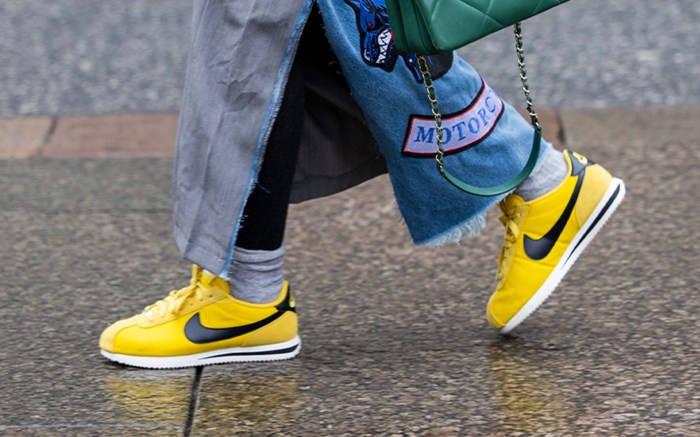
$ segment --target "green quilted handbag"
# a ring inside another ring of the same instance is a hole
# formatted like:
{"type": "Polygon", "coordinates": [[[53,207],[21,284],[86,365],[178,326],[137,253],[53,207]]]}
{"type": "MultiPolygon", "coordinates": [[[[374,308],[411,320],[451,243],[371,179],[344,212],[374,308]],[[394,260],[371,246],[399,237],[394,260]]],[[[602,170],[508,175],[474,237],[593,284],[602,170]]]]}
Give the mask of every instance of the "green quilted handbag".
{"type": "Polygon", "coordinates": [[[394,36],[394,43],[399,50],[405,53],[435,54],[441,52],[451,51],[478,40],[492,33],[539,14],[553,7],[564,3],[569,0],[386,0],[387,11],[394,36]]]}
{"type": "Polygon", "coordinates": [[[418,63],[428,95],[435,120],[437,139],[436,159],[438,170],[451,184],[468,193],[480,196],[496,196],[513,190],[529,176],[536,165],[539,155],[542,135],[541,128],[530,94],[524,56],[521,21],[564,3],[569,0],[386,0],[387,11],[394,38],[394,42],[399,51],[406,53],[418,53],[418,63]],[[462,181],[447,171],[444,166],[442,119],[435,90],[426,60],[422,54],[433,54],[454,50],[511,25],[515,26],[517,60],[520,71],[520,76],[527,102],[527,110],[535,130],[531,152],[523,170],[510,181],[491,187],[482,187],[471,185],[462,181]]]}

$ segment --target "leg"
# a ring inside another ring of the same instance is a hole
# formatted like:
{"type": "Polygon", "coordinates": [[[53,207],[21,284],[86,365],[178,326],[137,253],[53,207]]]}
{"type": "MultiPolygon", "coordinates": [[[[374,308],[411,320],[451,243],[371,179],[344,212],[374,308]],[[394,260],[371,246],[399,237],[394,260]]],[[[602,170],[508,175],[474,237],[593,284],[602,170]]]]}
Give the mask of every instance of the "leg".
{"type": "Polygon", "coordinates": [[[288,208],[289,198],[302,134],[304,118],[304,92],[301,68],[297,59],[291,69],[284,96],[268,142],[256,185],[244,209],[244,221],[236,242],[236,246],[251,250],[276,250],[282,245],[288,208]]]}
{"type": "Polygon", "coordinates": [[[283,283],[284,246],[282,246],[289,199],[301,139],[304,117],[304,90],[301,69],[298,58],[292,67],[283,99],[265,151],[263,162],[256,185],[245,206],[242,226],[237,237],[233,258],[228,274],[233,296],[242,300],[257,303],[271,302],[277,298],[283,283]]]}
{"type": "MultiPolygon", "coordinates": [[[[386,161],[398,205],[413,240],[418,245],[437,245],[458,241],[461,237],[477,234],[485,224],[485,212],[506,196],[490,197],[470,196],[449,184],[436,170],[434,158],[436,149],[436,132],[430,106],[418,67],[415,55],[398,53],[393,45],[383,1],[319,0],[327,37],[338,59],[343,72],[386,161]]],[[[451,172],[469,183],[479,186],[492,186],[509,179],[521,170],[531,151],[533,129],[514,109],[501,100],[469,64],[454,54],[448,53],[428,58],[443,118],[443,144],[446,152],[445,165],[451,172]]],[[[543,155],[551,146],[544,142],[542,149],[543,155]]]]}
{"type": "Polygon", "coordinates": [[[257,184],[245,209],[246,223],[239,234],[237,256],[230,273],[231,283],[194,265],[190,286],[172,292],[134,317],[116,322],[103,332],[99,342],[102,354],[110,360],[133,366],[151,368],[173,368],[232,362],[280,360],[295,357],[300,351],[295,305],[287,282],[282,279],[283,250],[282,245],[289,196],[303,123],[303,85],[300,68],[295,65],[291,71],[287,88],[271,133],[257,184]]]}
{"type": "MultiPolygon", "coordinates": [[[[537,169],[511,196],[477,197],[465,194],[443,180],[435,169],[436,130],[420,75],[415,74],[416,56],[397,53],[393,45],[383,0],[343,1],[319,0],[328,36],[353,92],[386,159],[399,208],[416,244],[440,244],[457,241],[463,236],[478,232],[484,224],[484,212],[499,202],[505,214],[506,237],[499,261],[499,284],[488,305],[487,319],[497,329],[507,333],[521,322],[544,301],[623,198],[625,185],[600,166],[579,155],[567,152],[562,155],[544,142],[537,169]]],[[[477,186],[491,186],[508,179],[522,168],[532,143],[533,129],[515,110],[500,99],[465,61],[449,54],[430,57],[429,62],[443,117],[443,142],[446,153],[445,164],[452,173],[477,186]]]]}

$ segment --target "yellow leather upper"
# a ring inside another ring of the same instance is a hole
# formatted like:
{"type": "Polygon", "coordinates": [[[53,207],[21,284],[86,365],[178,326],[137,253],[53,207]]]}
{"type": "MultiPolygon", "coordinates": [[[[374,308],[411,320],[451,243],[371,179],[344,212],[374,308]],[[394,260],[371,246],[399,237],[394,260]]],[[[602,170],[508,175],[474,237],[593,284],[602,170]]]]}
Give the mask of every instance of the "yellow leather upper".
{"type": "MultiPolygon", "coordinates": [[[[191,342],[185,335],[185,324],[198,313],[202,325],[208,328],[227,328],[245,326],[264,319],[279,311],[276,307],[286,299],[289,292],[288,283],[285,281],[279,296],[273,303],[257,304],[237,300],[230,295],[229,284],[224,280],[208,273],[194,265],[192,279],[188,287],[171,292],[169,296],[144,309],[140,314],[114,323],[104,331],[100,339],[100,347],[108,352],[120,354],[143,356],[171,356],[192,354],[230,347],[253,346],[278,343],[293,339],[297,334],[297,314],[293,311],[286,311],[277,319],[252,332],[221,341],[199,344],[191,342]]],[[[291,307],[295,305],[290,295],[291,307]]]]}
{"type": "MultiPolygon", "coordinates": [[[[504,246],[499,259],[498,285],[487,306],[487,319],[494,328],[501,329],[518,312],[543,284],[562,257],[569,245],[605,194],[612,180],[612,176],[600,165],[593,164],[586,167],[582,185],[572,213],[552,249],[542,260],[532,260],[526,253],[524,247],[525,234],[536,241],[548,233],[563,213],[580,176],[572,175],[572,164],[567,153],[563,153],[568,167],[568,177],[555,189],[542,197],[526,202],[516,194],[509,195],[500,205],[503,212],[501,220],[506,227],[504,246]]],[[[586,158],[576,154],[574,158],[579,160],[581,164],[588,164],[586,158]]]]}

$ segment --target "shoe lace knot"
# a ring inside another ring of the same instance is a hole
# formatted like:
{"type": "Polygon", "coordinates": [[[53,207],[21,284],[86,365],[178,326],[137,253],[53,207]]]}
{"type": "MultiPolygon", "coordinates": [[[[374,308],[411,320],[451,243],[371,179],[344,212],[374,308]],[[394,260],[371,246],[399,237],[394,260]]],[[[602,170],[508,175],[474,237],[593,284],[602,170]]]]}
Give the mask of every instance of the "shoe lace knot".
{"type": "Polygon", "coordinates": [[[164,298],[144,308],[143,313],[149,321],[153,321],[169,315],[177,314],[182,309],[186,302],[191,301],[195,299],[201,302],[206,296],[212,297],[210,292],[211,284],[202,278],[202,269],[195,264],[189,286],[177,290],[173,290],[164,298]]]}

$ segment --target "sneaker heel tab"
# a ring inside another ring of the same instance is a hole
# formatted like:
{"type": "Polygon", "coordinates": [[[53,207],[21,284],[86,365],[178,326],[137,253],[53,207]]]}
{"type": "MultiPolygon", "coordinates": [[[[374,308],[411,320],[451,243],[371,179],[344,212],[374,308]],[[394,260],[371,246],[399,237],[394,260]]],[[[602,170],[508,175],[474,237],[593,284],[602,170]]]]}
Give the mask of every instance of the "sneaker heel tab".
{"type": "Polygon", "coordinates": [[[576,152],[572,152],[567,150],[564,152],[565,160],[569,168],[569,176],[576,176],[580,175],[584,172],[586,168],[594,164],[594,162],[589,160],[588,158],[576,152]]]}
{"type": "Polygon", "coordinates": [[[284,295],[284,296],[281,302],[274,307],[280,311],[295,311],[295,301],[291,294],[291,290],[287,281],[285,281],[281,291],[284,295]]]}

